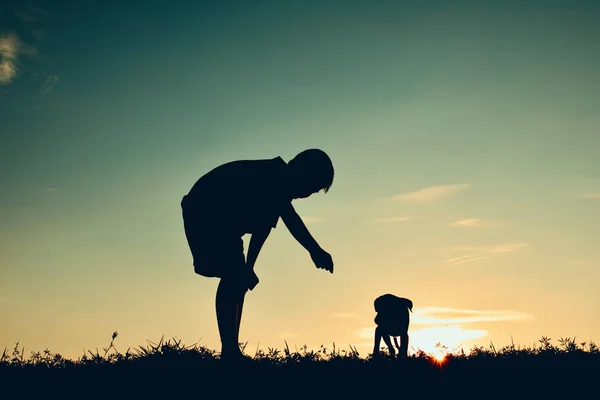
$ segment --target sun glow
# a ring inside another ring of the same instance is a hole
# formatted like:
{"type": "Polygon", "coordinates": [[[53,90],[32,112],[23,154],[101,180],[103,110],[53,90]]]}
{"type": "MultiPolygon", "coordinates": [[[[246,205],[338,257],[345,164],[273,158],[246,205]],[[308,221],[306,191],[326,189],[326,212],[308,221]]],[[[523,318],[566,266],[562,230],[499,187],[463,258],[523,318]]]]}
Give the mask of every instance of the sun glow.
{"type": "Polygon", "coordinates": [[[448,354],[448,348],[440,343],[436,344],[436,345],[434,350],[428,353],[427,353],[433,360],[435,362],[438,364],[442,364],[445,362],[447,354],[448,354]]]}
{"type": "Polygon", "coordinates": [[[462,328],[461,326],[456,325],[454,326],[437,326],[409,331],[409,347],[417,351],[421,350],[431,355],[440,354],[445,355],[449,352],[457,350],[469,341],[487,336],[487,331],[483,330],[469,329],[462,328]]]}
{"type": "MultiPolygon", "coordinates": [[[[459,325],[439,325],[418,329],[409,329],[409,354],[415,354],[421,351],[439,361],[445,360],[447,354],[459,351],[464,346],[468,346],[471,341],[487,336],[488,332],[484,330],[474,329],[466,329],[459,325]]],[[[372,339],[374,335],[374,328],[370,327],[361,330],[357,332],[357,336],[367,339],[372,339]]]]}
{"type": "Polygon", "coordinates": [[[441,363],[445,361],[446,356],[444,353],[438,352],[433,352],[435,353],[431,354],[433,358],[437,361],[441,363]]]}

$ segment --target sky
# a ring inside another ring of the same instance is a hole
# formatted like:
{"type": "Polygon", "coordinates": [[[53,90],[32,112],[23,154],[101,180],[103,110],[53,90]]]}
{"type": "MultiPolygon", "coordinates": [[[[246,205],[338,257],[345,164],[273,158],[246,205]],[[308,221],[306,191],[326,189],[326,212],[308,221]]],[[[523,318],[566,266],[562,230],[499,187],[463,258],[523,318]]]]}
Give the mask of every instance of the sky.
{"type": "Polygon", "coordinates": [[[292,237],[281,220],[264,245],[255,267],[261,283],[246,296],[240,337],[250,354],[257,348],[355,346],[364,357],[373,349],[374,299],[385,292],[412,299],[410,350],[434,351],[437,342],[450,349],[509,345],[532,346],[544,335],[556,343],[561,337],[600,342],[600,74],[600,4],[596,1],[233,1],[161,2],[12,0],[1,4],[0,21],[0,347],[24,346],[26,353],[47,349],[73,359],[108,344],[117,330],[116,349],[124,351],[165,337],[220,350],[214,307],[217,280],[195,275],[183,228],[180,201],[199,177],[221,163],[239,159],[291,158],[306,148],[322,148],[333,160],[336,175],[330,190],[293,203],[315,238],[335,259],[334,274],[315,268],[308,253],[292,237]]]}

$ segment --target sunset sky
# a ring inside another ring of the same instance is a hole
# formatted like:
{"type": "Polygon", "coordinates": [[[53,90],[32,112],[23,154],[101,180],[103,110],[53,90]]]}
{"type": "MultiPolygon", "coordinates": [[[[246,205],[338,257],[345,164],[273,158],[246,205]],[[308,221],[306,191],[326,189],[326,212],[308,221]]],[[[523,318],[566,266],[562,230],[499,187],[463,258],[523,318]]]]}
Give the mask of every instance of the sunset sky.
{"type": "Polygon", "coordinates": [[[307,1],[10,1],[0,5],[0,350],[19,342],[27,352],[48,349],[71,358],[108,344],[113,331],[120,332],[115,344],[121,351],[166,337],[220,349],[214,306],[217,280],[196,276],[183,230],[180,200],[203,173],[228,160],[282,157],[287,161],[306,148],[322,148],[332,157],[336,175],[331,191],[293,202],[315,238],[334,257],[335,274],[316,269],[307,253],[280,222],[263,247],[255,267],[261,283],[246,298],[241,334],[249,349],[291,346],[356,346],[363,357],[373,349],[373,299],[387,292],[414,300],[410,329],[411,347],[431,351],[437,342],[467,351],[474,345],[532,345],[542,336],[600,341],[600,1],[549,1],[307,1]]]}

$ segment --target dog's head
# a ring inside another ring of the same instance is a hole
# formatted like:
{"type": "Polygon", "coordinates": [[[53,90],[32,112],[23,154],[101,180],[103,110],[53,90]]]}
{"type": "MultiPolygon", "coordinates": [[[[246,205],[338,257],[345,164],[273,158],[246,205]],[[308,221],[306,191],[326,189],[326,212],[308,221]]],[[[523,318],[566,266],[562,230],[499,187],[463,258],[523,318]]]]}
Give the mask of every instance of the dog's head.
{"type": "Polygon", "coordinates": [[[375,311],[379,313],[386,309],[397,309],[400,307],[406,307],[412,313],[413,304],[412,300],[405,298],[398,297],[394,295],[390,294],[386,294],[379,297],[374,301],[374,305],[375,311]]]}

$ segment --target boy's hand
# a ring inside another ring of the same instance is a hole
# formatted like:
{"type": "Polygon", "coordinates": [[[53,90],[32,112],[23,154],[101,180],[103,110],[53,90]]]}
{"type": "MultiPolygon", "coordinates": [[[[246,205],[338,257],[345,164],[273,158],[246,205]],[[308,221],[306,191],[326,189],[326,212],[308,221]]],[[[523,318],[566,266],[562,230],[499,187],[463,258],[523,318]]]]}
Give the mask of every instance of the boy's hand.
{"type": "Polygon", "coordinates": [[[318,249],[311,253],[311,257],[316,267],[320,269],[324,269],[333,274],[333,261],[332,257],[329,253],[322,249],[318,249]]]}

